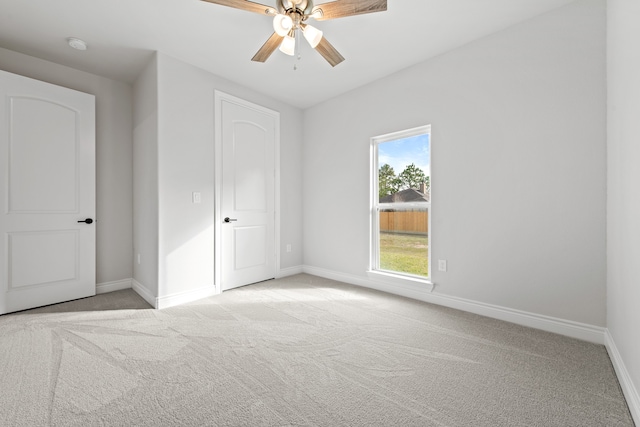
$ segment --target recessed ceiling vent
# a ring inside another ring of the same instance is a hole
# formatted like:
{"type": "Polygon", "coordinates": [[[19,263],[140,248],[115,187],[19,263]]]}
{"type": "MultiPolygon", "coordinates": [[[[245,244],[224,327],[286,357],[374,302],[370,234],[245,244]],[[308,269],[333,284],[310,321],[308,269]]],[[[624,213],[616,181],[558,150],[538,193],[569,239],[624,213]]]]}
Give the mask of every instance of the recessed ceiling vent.
{"type": "Polygon", "coordinates": [[[77,50],[81,50],[82,51],[87,50],[87,44],[82,40],[75,38],[71,37],[67,39],[69,46],[77,50]]]}

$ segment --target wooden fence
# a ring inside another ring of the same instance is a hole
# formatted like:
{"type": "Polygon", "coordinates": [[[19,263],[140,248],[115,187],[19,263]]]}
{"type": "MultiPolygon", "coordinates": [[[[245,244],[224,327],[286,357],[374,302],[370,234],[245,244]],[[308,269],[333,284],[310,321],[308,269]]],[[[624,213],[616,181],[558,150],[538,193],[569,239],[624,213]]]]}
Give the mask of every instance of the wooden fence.
{"type": "Polygon", "coordinates": [[[380,232],[390,232],[410,234],[417,234],[428,235],[428,211],[420,210],[415,211],[380,211],[380,232]]]}

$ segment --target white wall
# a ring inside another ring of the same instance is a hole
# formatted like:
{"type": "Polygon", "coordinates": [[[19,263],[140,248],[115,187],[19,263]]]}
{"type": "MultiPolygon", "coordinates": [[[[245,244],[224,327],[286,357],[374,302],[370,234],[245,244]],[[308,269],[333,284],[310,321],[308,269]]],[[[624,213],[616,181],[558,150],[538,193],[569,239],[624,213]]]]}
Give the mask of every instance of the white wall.
{"type": "Polygon", "coordinates": [[[166,55],[158,53],[158,127],[159,255],[158,297],[164,297],[197,290],[213,285],[214,263],[213,249],[214,183],[214,91],[219,90],[280,112],[281,116],[281,254],[281,268],[300,266],[302,262],[301,148],[302,130],[302,114],[299,110],[228,81],[166,55]],[[201,192],[202,204],[193,204],[191,198],[194,191],[201,192]],[[283,248],[290,242],[295,251],[287,253],[283,248]]]}
{"type": "Polygon", "coordinates": [[[0,69],[17,74],[95,95],[96,99],[96,235],[96,280],[98,284],[132,278],[132,89],[130,85],[1,48],[0,49],[0,69]]]}
{"type": "Polygon", "coordinates": [[[627,398],[634,414],[636,423],[640,423],[640,306],[640,193],[638,187],[640,183],[640,65],[640,3],[632,0],[609,0],[608,5],[608,182],[607,255],[607,326],[629,377],[621,377],[621,382],[628,381],[627,398]]]}
{"type": "Polygon", "coordinates": [[[134,126],[133,132],[134,140],[133,148],[134,168],[133,195],[133,246],[134,250],[133,273],[133,278],[147,290],[147,296],[157,296],[158,270],[158,147],[158,93],[157,60],[155,54],[153,58],[146,66],[135,81],[133,86],[134,100],[133,120],[134,126]]]}
{"type": "Polygon", "coordinates": [[[433,195],[432,242],[433,260],[448,259],[448,273],[432,272],[438,293],[598,326],[605,326],[605,135],[605,3],[598,0],[587,0],[574,3],[472,43],[304,111],[304,265],[353,276],[365,277],[369,256],[369,137],[427,124],[432,125],[432,171],[433,195]]]}

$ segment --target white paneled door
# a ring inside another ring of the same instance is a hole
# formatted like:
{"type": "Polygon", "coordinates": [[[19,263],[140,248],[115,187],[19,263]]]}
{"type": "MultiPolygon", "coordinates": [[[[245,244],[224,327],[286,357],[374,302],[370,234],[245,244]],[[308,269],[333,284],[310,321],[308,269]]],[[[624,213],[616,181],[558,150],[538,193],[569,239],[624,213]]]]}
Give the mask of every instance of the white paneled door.
{"type": "Polygon", "coordinates": [[[219,132],[216,145],[218,158],[219,205],[216,216],[219,244],[217,244],[219,276],[221,291],[274,278],[276,273],[275,232],[275,192],[276,170],[275,164],[276,142],[279,135],[279,114],[247,102],[218,93],[217,99],[219,132]]]}
{"type": "Polygon", "coordinates": [[[51,304],[74,299],[95,295],[95,96],[5,72],[0,72],[0,314],[51,304]]]}

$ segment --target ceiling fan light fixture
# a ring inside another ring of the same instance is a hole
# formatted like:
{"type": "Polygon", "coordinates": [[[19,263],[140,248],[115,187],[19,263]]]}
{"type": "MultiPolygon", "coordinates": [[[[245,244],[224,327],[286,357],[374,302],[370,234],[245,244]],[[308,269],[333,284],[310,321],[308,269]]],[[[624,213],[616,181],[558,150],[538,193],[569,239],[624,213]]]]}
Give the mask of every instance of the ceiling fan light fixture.
{"type": "Polygon", "coordinates": [[[259,3],[260,0],[202,0],[207,2],[230,7],[272,17],[274,32],[250,60],[264,63],[278,47],[283,53],[300,58],[300,41],[296,39],[296,34],[300,38],[304,36],[312,47],[333,67],[341,63],[345,59],[325,37],[322,31],[305,24],[309,19],[328,20],[356,15],[387,11],[387,0],[318,0],[321,5],[315,6],[315,0],[270,0],[275,2],[275,8],[259,3]],[[303,34],[297,34],[298,30],[303,34]]]}
{"type": "Polygon", "coordinates": [[[306,40],[307,40],[313,49],[319,44],[323,37],[323,32],[314,27],[310,25],[305,25],[303,29],[303,34],[306,40]]]}
{"type": "Polygon", "coordinates": [[[277,14],[273,20],[273,27],[276,33],[281,36],[287,36],[287,35],[293,27],[293,22],[291,18],[287,15],[281,14],[277,14]]]}
{"type": "Polygon", "coordinates": [[[295,38],[290,35],[286,35],[282,41],[279,48],[280,51],[290,56],[294,56],[295,52],[295,38]]]}

